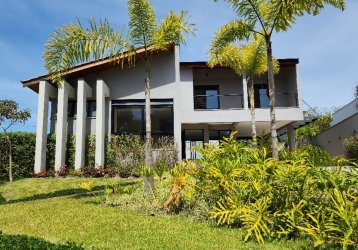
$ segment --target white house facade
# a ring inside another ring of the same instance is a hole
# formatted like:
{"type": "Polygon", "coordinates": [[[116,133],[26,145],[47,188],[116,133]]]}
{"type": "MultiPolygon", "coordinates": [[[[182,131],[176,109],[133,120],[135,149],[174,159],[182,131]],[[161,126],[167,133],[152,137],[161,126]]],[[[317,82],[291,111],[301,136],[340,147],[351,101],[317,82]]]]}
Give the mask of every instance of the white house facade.
{"type": "MultiPolygon", "coordinates": [[[[28,87],[39,94],[35,165],[35,172],[46,171],[46,153],[47,125],[50,120],[50,133],[56,133],[55,170],[64,166],[67,134],[76,134],[76,142],[75,168],[79,169],[84,163],[85,135],[96,134],[96,165],[104,165],[105,134],[134,134],[145,135],[144,90],[144,65],[139,59],[134,67],[116,65],[106,59],[101,61],[82,64],[73,68],[66,76],[61,88],[54,87],[45,75],[22,81],[24,87],[28,87]],[[51,106],[51,117],[47,117],[51,106]]],[[[189,159],[198,157],[190,148],[194,145],[201,145],[205,143],[216,142],[236,130],[236,139],[246,139],[251,137],[251,123],[250,106],[247,90],[246,77],[235,74],[233,70],[223,67],[209,68],[205,62],[179,62],[179,46],[171,45],[168,51],[157,52],[153,58],[151,74],[152,137],[173,136],[179,150],[179,159],[189,159]]],[[[280,72],[275,76],[276,92],[276,117],[278,130],[285,129],[293,146],[293,123],[303,120],[299,78],[298,59],[281,59],[280,64],[280,72]]],[[[254,80],[257,132],[270,131],[270,117],[269,100],[267,94],[267,74],[254,80]]]]}

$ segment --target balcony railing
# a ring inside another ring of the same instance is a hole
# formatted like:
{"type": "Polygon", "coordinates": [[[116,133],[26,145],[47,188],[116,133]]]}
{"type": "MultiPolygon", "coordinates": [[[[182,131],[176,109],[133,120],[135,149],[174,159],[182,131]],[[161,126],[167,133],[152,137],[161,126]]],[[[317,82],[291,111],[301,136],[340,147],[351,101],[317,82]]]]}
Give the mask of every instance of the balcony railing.
{"type": "MultiPolygon", "coordinates": [[[[243,94],[228,94],[224,95],[194,95],[194,110],[200,110],[227,109],[244,109],[244,101],[243,94]]],[[[275,93],[275,107],[297,107],[299,106],[297,93],[275,93]]],[[[270,108],[270,103],[267,94],[255,94],[255,108],[270,108]]],[[[250,108],[250,99],[248,95],[248,104],[250,108]]]]}
{"type": "MultiPolygon", "coordinates": [[[[297,107],[299,106],[298,101],[298,97],[297,93],[276,93],[275,96],[275,107],[297,107]]],[[[261,94],[263,93],[259,94],[255,94],[254,98],[255,100],[255,108],[268,108],[270,107],[270,103],[269,98],[267,94],[261,94]]],[[[250,108],[250,99],[248,95],[249,106],[250,108]]]]}
{"type": "Polygon", "coordinates": [[[227,94],[225,95],[195,95],[194,98],[194,109],[242,109],[244,106],[243,94],[227,94]]]}

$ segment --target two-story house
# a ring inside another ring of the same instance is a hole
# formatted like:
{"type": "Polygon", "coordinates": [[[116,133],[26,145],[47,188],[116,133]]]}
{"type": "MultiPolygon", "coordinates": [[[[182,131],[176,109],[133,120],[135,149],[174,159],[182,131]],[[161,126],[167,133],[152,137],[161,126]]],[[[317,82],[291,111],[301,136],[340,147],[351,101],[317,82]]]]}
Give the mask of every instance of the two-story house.
{"type": "MultiPolygon", "coordinates": [[[[75,164],[78,169],[84,165],[85,135],[96,134],[96,165],[104,165],[104,142],[105,134],[120,134],[125,133],[145,135],[144,66],[139,59],[134,67],[117,65],[105,59],[98,62],[91,62],[75,66],[66,76],[66,80],[61,88],[57,88],[49,82],[47,74],[22,81],[24,87],[28,87],[39,94],[35,166],[35,172],[44,171],[46,164],[46,146],[49,105],[51,103],[50,133],[56,133],[56,146],[55,165],[56,169],[64,165],[65,157],[66,134],[76,134],[76,154],[75,164]]],[[[198,157],[190,148],[194,145],[200,145],[211,142],[216,142],[233,131],[237,131],[236,137],[244,139],[251,137],[251,115],[245,75],[239,76],[233,70],[223,67],[209,68],[205,62],[179,62],[179,46],[171,45],[169,51],[156,52],[152,62],[151,77],[152,136],[172,135],[179,148],[179,159],[188,159],[198,157]]],[[[276,117],[278,130],[286,129],[291,140],[293,136],[293,122],[303,120],[298,64],[298,59],[281,59],[280,64],[280,72],[275,76],[276,92],[276,117]]],[[[258,133],[270,131],[270,114],[268,94],[267,75],[255,79],[255,92],[256,124],[258,133]]]]}

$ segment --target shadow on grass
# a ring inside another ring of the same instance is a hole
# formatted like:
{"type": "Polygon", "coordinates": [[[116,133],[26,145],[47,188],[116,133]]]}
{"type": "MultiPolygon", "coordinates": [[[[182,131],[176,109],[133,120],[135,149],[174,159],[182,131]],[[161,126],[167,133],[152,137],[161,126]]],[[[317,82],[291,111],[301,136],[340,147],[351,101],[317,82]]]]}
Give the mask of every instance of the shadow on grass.
{"type": "MultiPolygon", "coordinates": [[[[0,195],[0,205],[2,205],[20,202],[38,200],[50,198],[65,196],[76,195],[88,194],[88,191],[82,188],[70,188],[72,189],[68,189],[58,190],[50,193],[38,194],[31,196],[13,200],[6,201],[6,199],[0,195]]],[[[101,185],[99,186],[95,186],[92,191],[101,191],[105,189],[105,185],[101,185]]]]}
{"type": "Polygon", "coordinates": [[[3,234],[0,230],[0,249],[12,250],[23,249],[40,249],[63,250],[80,250],[84,249],[82,246],[72,242],[68,242],[64,244],[56,244],[46,241],[43,239],[35,237],[31,237],[26,235],[11,235],[3,234]]]}
{"type": "MultiPolygon", "coordinates": [[[[92,195],[91,192],[87,191],[86,189],[80,188],[72,188],[68,189],[58,190],[53,192],[41,194],[36,194],[32,196],[22,198],[8,201],[0,194],[0,205],[10,204],[20,202],[38,200],[57,197],[66,196],[77,195],[72,197],[77,198],[81,198],[92,195]]],[[[104,190],[107,186],[105,185],[98,185],[93,188],[92,192],[96,192],[96,193],[104,190]]],[[[130,181],[126,182],[121,182],[120,185],[123,186],[127,186],[134,185],[138,182],[136,181],[130,181]]]]}

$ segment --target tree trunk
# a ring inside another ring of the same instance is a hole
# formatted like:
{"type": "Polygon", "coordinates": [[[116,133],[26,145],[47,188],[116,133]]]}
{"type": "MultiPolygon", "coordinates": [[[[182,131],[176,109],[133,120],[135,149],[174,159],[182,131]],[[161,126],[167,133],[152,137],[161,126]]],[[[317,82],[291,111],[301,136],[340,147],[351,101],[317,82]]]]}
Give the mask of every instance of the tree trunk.
{"type": "MultiPolygon", "coordinates": [[[[145,102],[146,124],[146,128],[145,149],[145,164],[150,168],[152,168],[152,148],[151,141],[152,143],[151,136],[151,112],[150,91],[150,62],[146,62],[145,71],[146,69],[145,75],[146,73],[145,80],[145,102]]],[[[147,194],[154,191],[154,175],[149,178],[144,177],[144,193],[147,194]]]]}
{"type": "Polygon", "coordinates": [[[279,160],[278,151],[278,144],[276,127],[275,108],[275,92],[274,75],[272,57],[272,51],[271,42],[269,37],[266,37],[266,41],[268,70],[268,84],[269,88],[270,108],[270,113],[271,129],[272,151],[272,157],[277,161],[279,160]]]}
{"type": "Polygon", "coordinates": [[[255,107],[254,94],[254,90],[253,77],[249,76],[248,75],[247,79],[249,96],[250,100],[251,121],[252,131],[252,141],[254,146],[258,145],[257,144],[257,136],[255,120],[255,107]]]}
{"type": "Polygon", "coordinates": [[[12,148],[11,141],[6,131],[4,129],[4,133],[8,142],[9,152],[9,179],[10,182],[13,182],[12,169],[12,148]]]}

